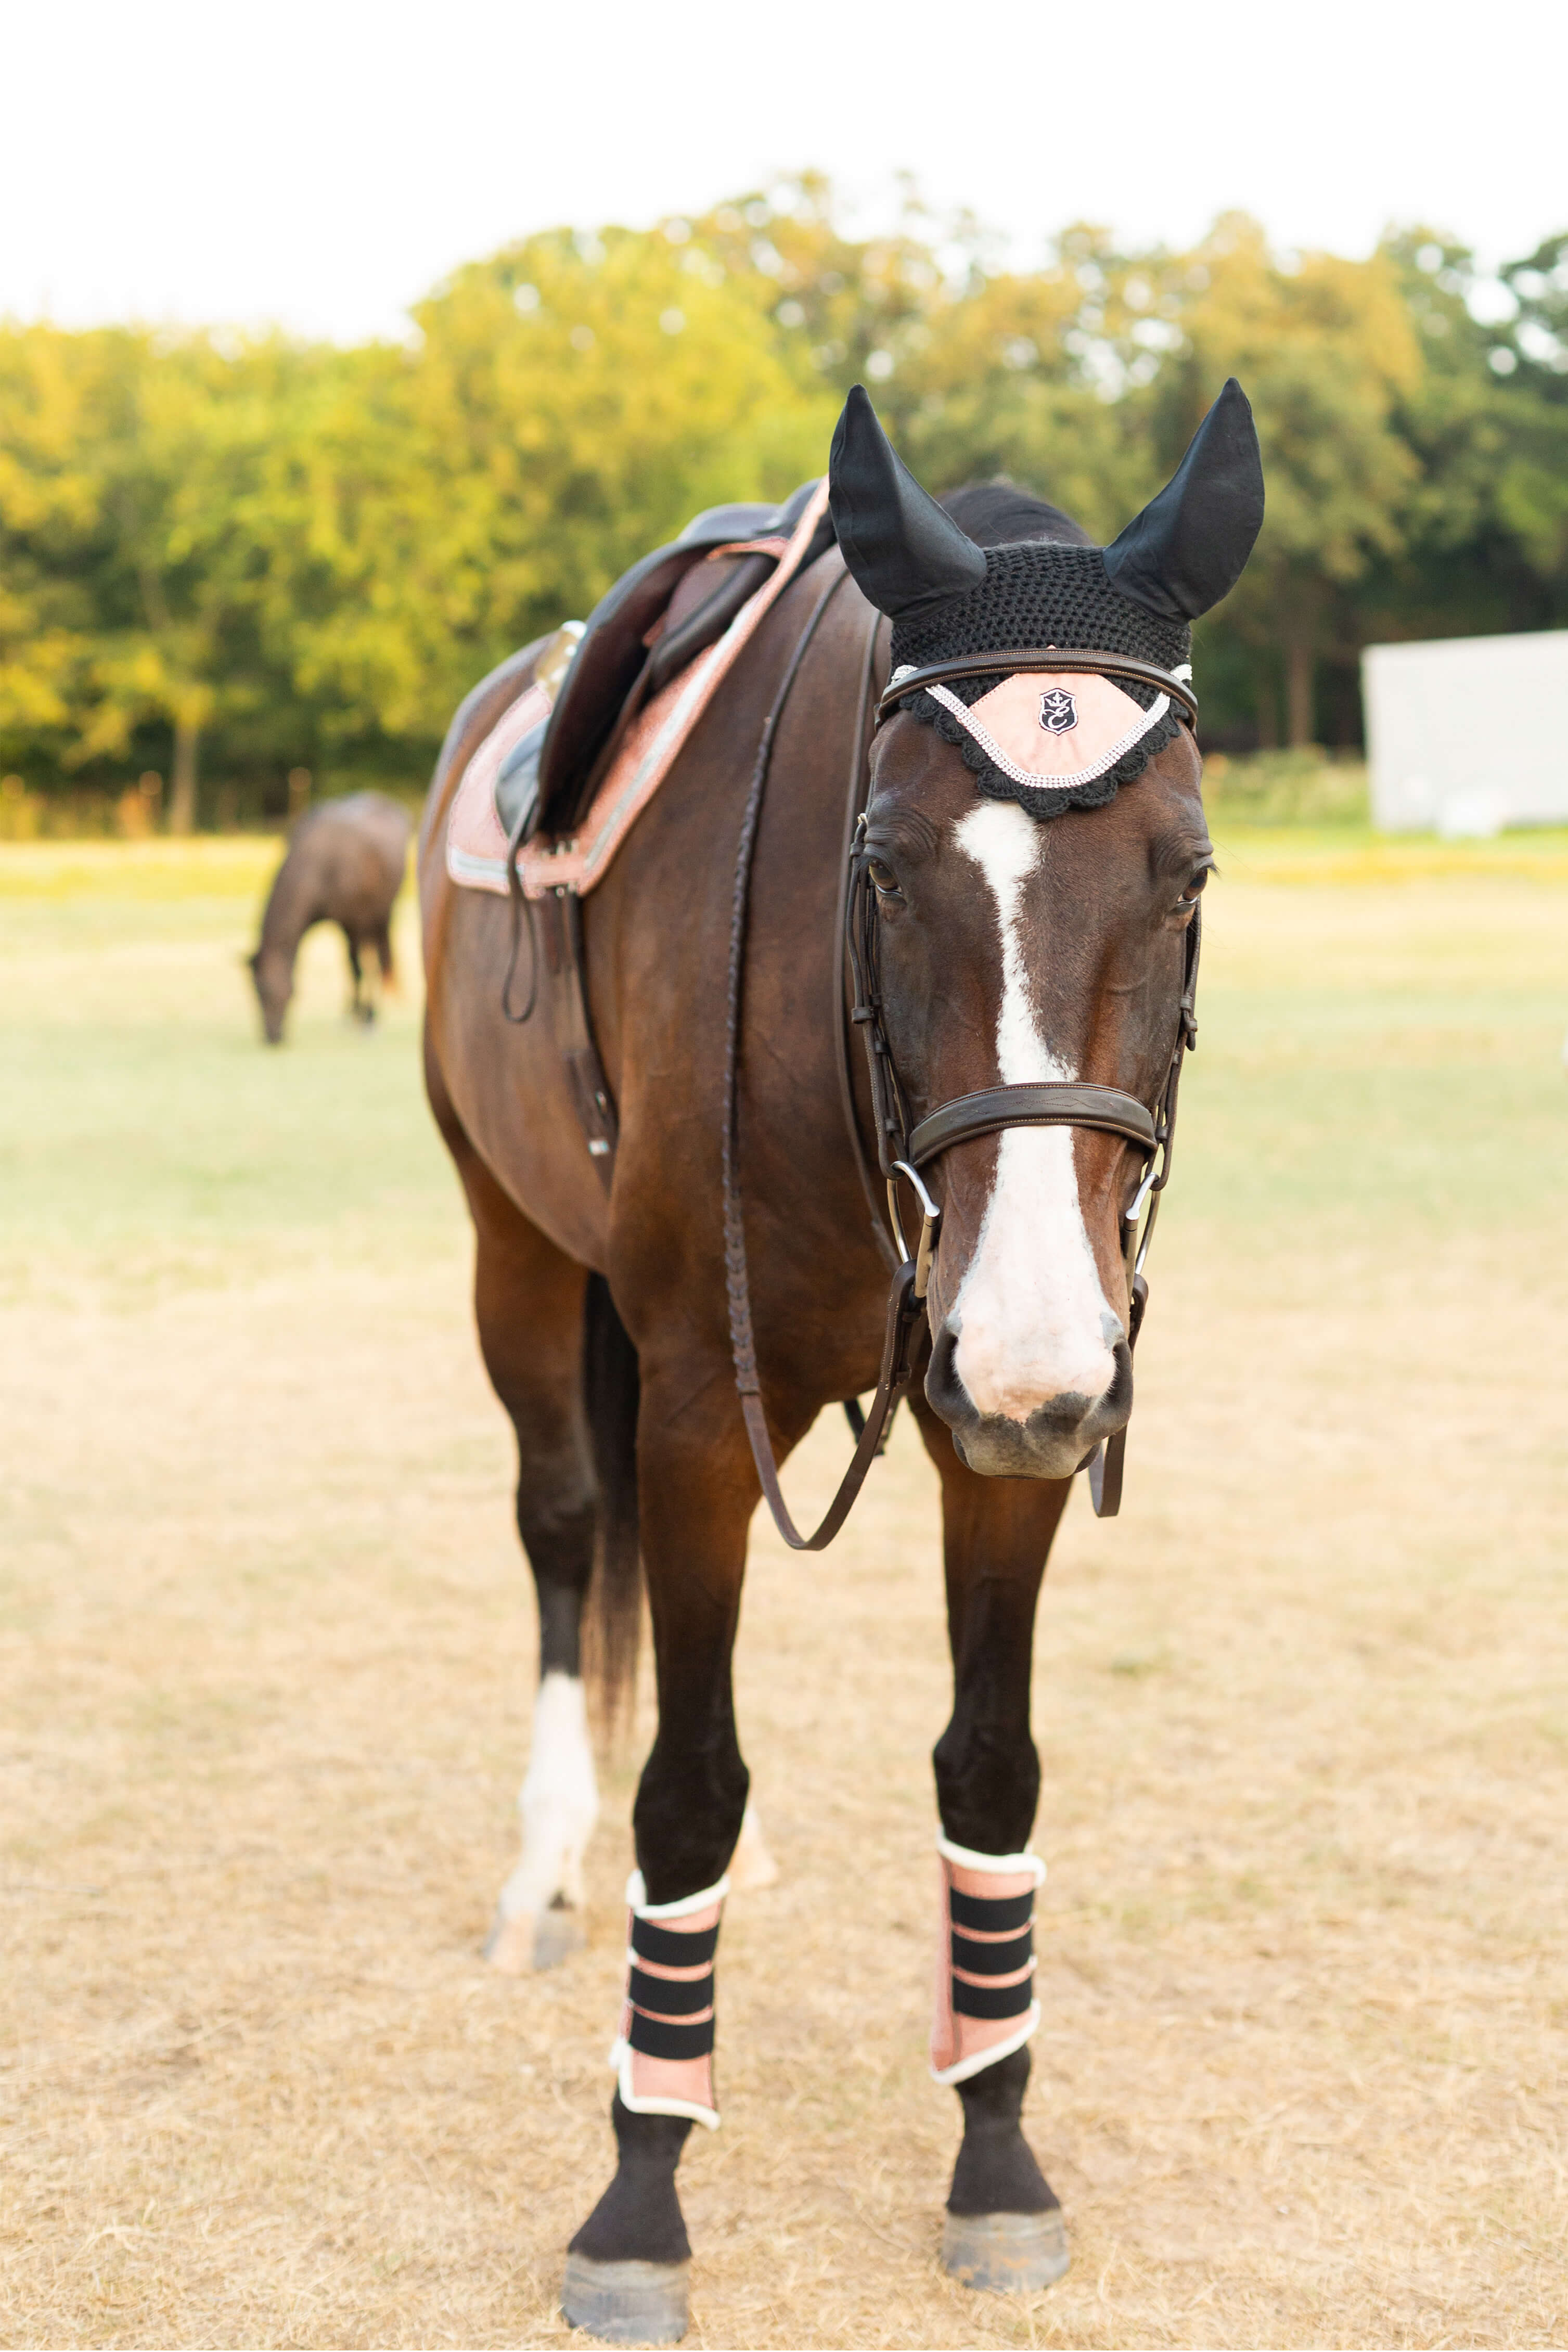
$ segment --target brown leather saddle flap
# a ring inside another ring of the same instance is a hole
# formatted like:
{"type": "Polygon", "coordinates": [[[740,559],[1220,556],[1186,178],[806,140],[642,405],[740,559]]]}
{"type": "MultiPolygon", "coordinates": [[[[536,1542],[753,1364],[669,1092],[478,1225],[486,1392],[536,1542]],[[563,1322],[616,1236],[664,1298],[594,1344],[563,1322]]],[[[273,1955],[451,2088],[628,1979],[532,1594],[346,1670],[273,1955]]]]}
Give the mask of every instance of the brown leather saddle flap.
{"type": "MultiPolygon", "coordinates": [[[[714,549],[764,539],[788,540],[817,486],[808,482],[780,508],[742,503],[712,509],[697,517],[672,544],[651,552],[622,576],[595,608],[549,719],[538,756],[536,810],[523,835],[571,833],[613,752],[616,740],[643,703],[720,636],[775,566],[778,555],[761,549],[713,568],[717,576],[667,622],[678,589],[714,549]]],[[[498,793],[498,808],[510,836],[523,809],[502,799],[508,777],[498,793]]],[[[831,523],[824,521],[823,549],[832,542],[831,523]]]]}

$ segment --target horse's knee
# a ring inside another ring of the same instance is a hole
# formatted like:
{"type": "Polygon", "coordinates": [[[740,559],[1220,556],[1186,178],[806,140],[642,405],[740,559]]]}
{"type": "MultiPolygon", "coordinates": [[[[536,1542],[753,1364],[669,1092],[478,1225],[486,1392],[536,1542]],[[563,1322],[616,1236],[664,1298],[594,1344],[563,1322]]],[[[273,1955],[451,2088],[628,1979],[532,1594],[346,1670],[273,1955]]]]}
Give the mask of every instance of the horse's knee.
{"type": "Polygon", "coordinates": [[[1037,1752],[1026,1727],[985,1721],[961,1704],[935,1747],[932,1757],[942,1821],[946,1834],[956,1843],[991,1853],[1018,1851],[1026,1843],[1038,1803],[1040,1774],[1037,1752]]]}
{"type": "Polygon", "coordinates": [[[676,1900],[720,1880],[739,1839],[751,1779],[730,1722],[724,1736],[701,1745],[673,1747],[661,1730],[642,1775],[632,1813],[637,1858],[651,1903],[676,1900]]]}

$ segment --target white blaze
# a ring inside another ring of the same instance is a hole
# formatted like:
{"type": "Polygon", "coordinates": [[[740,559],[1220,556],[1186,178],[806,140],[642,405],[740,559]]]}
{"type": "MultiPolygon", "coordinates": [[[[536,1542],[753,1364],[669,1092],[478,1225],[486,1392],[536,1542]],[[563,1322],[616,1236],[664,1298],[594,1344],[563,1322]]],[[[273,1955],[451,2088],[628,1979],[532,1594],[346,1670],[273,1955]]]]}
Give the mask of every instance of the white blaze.
{"type": "MultiPolygon", "coordinates": [[[[1122,1329],[1104,1294],[1085,1227],[1074,1165],[1073,1129],[1011,1129],[1001,1133],[994,1188],[951,1316],[957,1334],[954,1369],[979,1412],[1023,1422],[1041,1405],[1062,1394],[1101,1397],[1115,1377],[1114,1346],[1122,1329]]],[[[1019,929],[1024,887],[1040,851],[1042,828],[1014,803],[982,802],[955,827],[958,845],[980,867],[996,900],[1002,949],[1002,992],[996,1043],[999,1077],[1004,1084],[1071,1080],[1075,1075],[1051,1052],[1040,1033],[1030,997],[1019,929]]]]}
{"type": "Polygon", "coordinates": [[[598,1800],[582,1679],[553,1669],[543,1675],[536,1697],[530,1763],[518,1801],[523,1833],[522,1856],[501,1891],[500,1910],[507,1919],[547,1909],[558,1894],[574,1906],[583,1904],[583,1858],[598,1814],[598,1800]]]}

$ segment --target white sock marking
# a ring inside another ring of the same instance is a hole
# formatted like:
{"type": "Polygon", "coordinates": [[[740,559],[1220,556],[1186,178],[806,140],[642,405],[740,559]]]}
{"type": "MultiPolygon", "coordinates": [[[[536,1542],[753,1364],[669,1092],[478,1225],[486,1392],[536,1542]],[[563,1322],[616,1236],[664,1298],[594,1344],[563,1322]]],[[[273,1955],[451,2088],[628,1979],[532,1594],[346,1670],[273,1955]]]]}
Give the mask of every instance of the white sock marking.
{"type": "MultiPolygon", "coordinates": [[[[1115,1377],[1114,1345],[1122,1329],[1104,1294],[1084,1223],[1074,1163],[1073,1130],[1064,1129],[1008,1129],[1001,1134],[994,1188],[952,1313],[958,1337],[954,1367],[979,1412],[1023,1422],[1039,1406],[1062,1394],[1100,1397],[1115,1377]]],[[[1070,1080],[1075,1075],[1048,1047],[1035,1019],[1020,936],[1023,888],[1040,852],[1042,828],[1014,803],[982,802],[955,827],[958,845],[981,868],[996,901],[1001,942],[1003,987],[996,1043],[999,1078],[1005,1084],[1070,1080]]]]}
{"type": "Polygon", "coordinates": [[[546,1910],[558,1893],[573,1906],[584,1903],[583,1860],[598,1812],[598,1794],[587,1725],[584,1684],[580,1677],[552,1670],[542,1677],[536,1698],[530,1764],[518,1801],[523,1832],[522,1856],[501,1891],[500,1910],[507,1919],[546,1910]]]}

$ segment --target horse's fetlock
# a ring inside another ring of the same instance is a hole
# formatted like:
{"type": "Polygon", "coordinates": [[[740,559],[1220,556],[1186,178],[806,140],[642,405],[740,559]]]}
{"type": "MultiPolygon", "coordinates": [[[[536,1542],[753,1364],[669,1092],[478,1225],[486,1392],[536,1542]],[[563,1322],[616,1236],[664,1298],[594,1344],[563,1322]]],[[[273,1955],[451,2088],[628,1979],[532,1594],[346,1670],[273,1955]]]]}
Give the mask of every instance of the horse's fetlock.
{"type": "Polygon", "coordinates": [[[570,2242],[569,2251],[597,2262],[631,2261],[673,2263],[689,2260],[690,2247],[676,2187],[676,2171],[692,2123],[681,2117],[634,2114],[626,2108],[617,2092],[612,2101],[611,2117],[617,2143],[617,2171],[588,2219],[570,2242]]]}
{"type": "Polygon", "coordinates": [[[947,2209],[955,2215],[1047,2212],[1058,2204],[1022,2132],[1020,2117],[1031,2065],[1027,2048],[1016,2051],[955,2086],[963,2114],[964,2130],[954,2169],[947,2209]]]}

